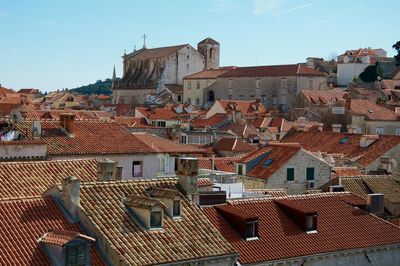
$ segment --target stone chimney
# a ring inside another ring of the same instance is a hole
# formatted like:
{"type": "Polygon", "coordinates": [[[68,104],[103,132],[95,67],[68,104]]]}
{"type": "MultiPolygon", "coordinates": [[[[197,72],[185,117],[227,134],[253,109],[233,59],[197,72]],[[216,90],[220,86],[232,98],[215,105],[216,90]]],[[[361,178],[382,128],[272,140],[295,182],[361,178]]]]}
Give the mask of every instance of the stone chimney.
{"type": "Polygon", "coordinates": [[[73,135],[75,130],[75,114],[71,113],[61,113],[60,116],[60,124],[62,127],[68,134],[73,135]]]}
{"type": "Polygon", "coordinates": [[[114,179],[117,181],[123,180],[122,179],[122,173],[123,167],[121,166],[116,166],[114,175],[114,179]]]}
{"type": "Polygon", "coordinates": [[[80,193],[80,179],[77,178],[72,176],[68,176],[62,180],[62,184],[61,199],[63,205],[68,212],[74,222],[78,220],[79,215],[80,193]]]}
{"type": "Polygon", "coordinates": [[[349,124],[351,125],[347,125],[347,130],[349,134],[355,134],[357,129],[357,126],[353,125],[349,124]]]}
{"type": "Polygon", "coordinates": [[[297,122],[298,120],[298,127],[299,131],[305,131],[305,125],[307,121],[308,120],[304,117],[298,117],[297,122]]]}
{"type": "Polygon", "coordinates": [[[116,162],[112,161],[108,159],[103,159],[105,160],[98,161],[97,164],[97,181],[108,181],[113,180],[115,179],[116,165],[117,167],[116,162]]]}
{"type": "Polygon", "coordinates": [[[197,185],[198,178],[198,160],[195,158],[183,157],[177,159],[177,169],[178,182],[188,199],[198,205],[199,203],[198,183],[197,185]]]}
{"type": "Polygon", "coordinates": [[[332,132],[340,133],[341,131],[341,126],[343,125],[339,124],[333,124],[331,125],[332,129],[332,132]]]}

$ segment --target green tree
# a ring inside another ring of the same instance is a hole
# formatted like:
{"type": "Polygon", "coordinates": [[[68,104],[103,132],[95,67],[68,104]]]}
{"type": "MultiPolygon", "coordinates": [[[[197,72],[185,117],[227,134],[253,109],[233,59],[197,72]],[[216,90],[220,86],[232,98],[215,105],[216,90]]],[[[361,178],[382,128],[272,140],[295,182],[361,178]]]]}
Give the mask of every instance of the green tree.
{"type": "Polygon", "coordinates": [[[400,66],[400,41],[399,41],[393,45],[393,46],[391,47],[397,51],[397,55],[394,56],[396,62],[396,66],[400,66]]]}
{"type": "Polygon", "coordinates": [[[382,73],[381,68],[379,63],[378,61],[375,65],[371,65],[364,69],[364,70],[359,76],[360,79],[364,82],[373,82],[379,79],[378,78],[378,77],[382,77],[382,73]]]}

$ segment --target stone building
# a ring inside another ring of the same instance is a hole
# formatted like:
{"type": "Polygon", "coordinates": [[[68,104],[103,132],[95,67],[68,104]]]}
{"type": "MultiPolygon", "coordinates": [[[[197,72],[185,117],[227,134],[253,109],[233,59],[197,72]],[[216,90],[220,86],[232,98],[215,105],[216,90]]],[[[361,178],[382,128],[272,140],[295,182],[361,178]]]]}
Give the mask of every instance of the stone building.
{"type": "Polygon", "coordinates": [[[214,99],[241,100],[253,101],[259,98],[264,105],[280,107],[283,111],[287,111],[291,106],[297,94],[304,89],[321,90],[326,90],[326,78],[325,74],[317,70],[310,68],[303,64],[294,64],[290,65],[257,66],[247,67],[237,67],[217,77],[216,81],[208,87],[204,89],[204,98],[206,101],[214,99]]]}
{"type": "Polygon", "coordinates": [[[123,55],[123,78],[117,81],[113,76],[113,103],[121,103],[137,105],[147,102],[152,103],[157,103],[159,98],[165,98],[164,94],[170,91],[169,86],[174,88],[183,86],[183,78],[194,73],[210,68],[219,68],[219,43],[209,37],[198,43],[197,50],[188,44],[166,47],[147,49],[145,44],[142,49],[133,51],[132,53],[123,55]]]}

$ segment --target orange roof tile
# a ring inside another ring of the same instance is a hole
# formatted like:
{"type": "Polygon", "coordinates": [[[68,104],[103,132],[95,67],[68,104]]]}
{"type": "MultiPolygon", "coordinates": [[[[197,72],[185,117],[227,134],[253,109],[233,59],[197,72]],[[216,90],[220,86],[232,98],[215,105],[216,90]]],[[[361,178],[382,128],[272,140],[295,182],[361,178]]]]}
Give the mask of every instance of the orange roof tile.
{"type": "Polygon", "coordinates": [[[217,69],[209,69],[201,71],[185,77],[184,79],[215,79],[221,75],[235,68],[236,67],[221,67],[217,69]]]}
{"type": "MultiPolygon", "coordinates": [[[[215,157],[214,160],[214,170],[226,172],[236,173],[235,165],[235,162],[239,159],[236,157],[215,157]]],[[[196,159],[198,159],[199,168],[204,169],[212,170],[212,158],[208,157],[201,157],[196,159]]]]}
{"type": "Polygon", "coordinates": [[[319,151],[334,154],[343,154],[349,158],[353,158],[361,156],[357,161],[361,166],[367,166],[386,152],[391,149],[400,144],[400,136],[380,135],[378,140],[366,148],[360,148],[360,140],[363,135],[361,134],[355,134],[339,133],[323,131],[324,132],[298,132],[283,139],[283,142],[299,143],[304,149],[313,152],[319,151]],[[346,137],[349,140],[342,144],[339,142],[346,137]]]}
{"type": "Polygon", "coordinates": [[[309,68],[303,64],[293,64],[289,65],[278,65],[262,66],[240,67],[235,68],[219,76],[221,77],[254,77],[277,76],[324,76],[326,75],[322,72],[309,68]]]}
{"type": "Polygon", "coordinates": [[[215,104],[219,103],[226,112],[230,112],[234,111],[236,112],[240,112],[245,116],[257,115],[260,116],[266,113],[267,111],[266,109],[260,102],[256,101],[252,101],[230,100],[218,100],[215,104]]]}
{"type": "Polygon", "coordinates": [[[334,167],[332,170],[334,178],[335,176],[342,177],[361,176],[365,174],[359,168],[355,167],[334,167]]]}
{"type": "Polygon", "coordinates": [[[223,138],[218,141],[218,142],[215,148],[218,151],[224,151],[243,152],[249,152],[254,150],[258,147],[245,142],[239,139],[233,138],[223,138]]]}
{"type": "MultiPolygon", "coordinates": [[[[58,205],[50,198],[33,198],[31,199],[5,200],[0,200],[0,259],[1,265],[51,265],[51,261],[40,246],[38,239],[44,235],[50,229],[67,230],[69,231],[82,232],[77,223],[72,224],[68,223],[58,205]]],[[[90,250],[90,259],[91,265],[106,265],[92,244],[90,250]]]]}
{"type": "Polygon", "coordinates": [[[142,114],[147,118],[153,120],[177,120],[178,118],[178,114],[171,109],[173,108],[154,108],[140,107],[136,107],[136,111],[135,112],[139,111],[142,114]]]}
{"type": "Polygon", "coordinates": [[[86,183],[81,187],[81,215],[87,215],[89,220],[100,234],[104,235],[117,256],[116,260],[125,262],[134,265],[174,264],[174,262],[182,262],[196,259],[237,254],[232,247],[210,223],[198,207],[190,203],[186,197],[181,196],[181,219],[175,220],[164,216],[162,230],[146,230],[130,215],[121,203],[121,195],[144,197],[147,190],[155,187],[177,189],[177,178],[164,178],[156,180],[137,180],[118,182],[94,183],[90,184],[86,183]],[[94,199],[108,199],[106,200],[92,200],[94,199]]]}
{"type": "Polygon", "coordinates": [[[192,124],[190,125],[197,128],[200,127],[211,127],[216,126],[227,120],[228,118],[226,114],[221,114],[217,113],[207,119],[203,119],[199,118],[193,119],[190,124],[192,124]]]}
{"type": "MultiPolygon", "coordinates": [[[[143,153],[156,152],[121,126],[116,123],[111,122],[93,121],[74,121],[74,136],[69,136],[61,127],[60,122],[54,121],[41,121],[42,133],[42,141],[47,142],[47,151],[49,155],[81,155],[110,154],[126,154],[143,153]]],[[[32,137],[32,121],[25,121],[16,125],[17,129],[28,139],[32,137]]]]}
{"type": "Polygon", "coordinates": [[[290,196],[285,198],[300,205],[312,207],[318,213],[317,234],[308,234],[293,221],[284,210],[279,207],[272,199],[237,200],[229,201],[232,207],[239,211],[249,211],[258,216],[258,239],[250,241],[243,239],[229,222],[219,215],[215,207],[203,207],[202,210],[214,225],[222,234],[240,253],[239,262],[243,264],[250,264],[326,253],[363,248],[396,244],[400,244],[400,228],[360,209],[356,209],[344,201],[343,195],[347,201],[350,197],[357,200],[356,196],[346,193],[321,193],[312,195],[290,196]],[[340,223],[340,230],[337,229],[340,223]]]}
{"type": "Polygon", "coordinates": [[[366,119],[369,120],[396,121],[399,120],[400,122],[400,115],[399,115],[392,111],[384,107],[378,105],[368,100],[358,99],[351,99],[350,105],[351,113],[351,114],[356,115],[362,115],[366,116],[366,119]]]}
{"type": "Polygon", "coordinates": [[[11,198],[20,197],[39,196],[54,185],[54,184],[61,183],[61,179],[70,176],[74,176],[84,181],[95,181],[97,174],[97,160],[93,159],[76,159],[72,160],[43,161],[29,162],[0,162],[0,198],[11,198]]]}

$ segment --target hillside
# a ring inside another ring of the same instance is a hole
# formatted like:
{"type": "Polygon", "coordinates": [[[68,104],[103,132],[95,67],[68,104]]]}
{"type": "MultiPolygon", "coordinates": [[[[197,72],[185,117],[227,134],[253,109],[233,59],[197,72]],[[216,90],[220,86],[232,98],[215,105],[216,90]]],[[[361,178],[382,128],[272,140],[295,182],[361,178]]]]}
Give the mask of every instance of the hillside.
{"type": "Polygon", "coordinates": [[[97,95],[101,94],[106,95],[111,95],[111,86],[112,82],[111,79],[105,79],[104,81],[100,80],[93,84],[86,85],[79,87],[71,89],[69,90],[72,92],[81,93],[79,94],[88,95],[97,94],[97,95]]]}

